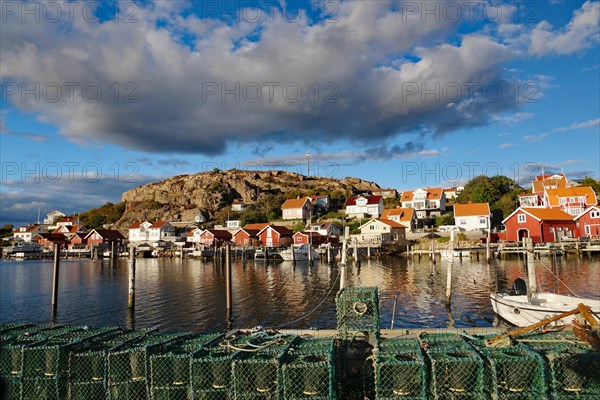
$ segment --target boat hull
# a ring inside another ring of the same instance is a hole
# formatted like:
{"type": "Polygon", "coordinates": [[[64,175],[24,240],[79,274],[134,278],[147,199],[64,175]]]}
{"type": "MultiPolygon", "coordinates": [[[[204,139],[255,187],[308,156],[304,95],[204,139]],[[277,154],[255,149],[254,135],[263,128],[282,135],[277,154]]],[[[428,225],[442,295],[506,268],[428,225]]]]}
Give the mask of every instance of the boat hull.
{"type": "MultiPolygon", "coordinates": [[[[504,320],[513,325],[520,327],[524,327],[540,321],[577,308],[578,303],[582,303],[591,307],[592,312],[596,318],[600,319],[600,300],[574,297],[567,296],[550,293],[538,293],[535,298],[529,299],[524,295],[514,296],[503,294],[490,294],[493,309],[496,314],[504,320]]],[[[563,325],[570,324],[575,317],[571,316],[556,321],[551,325],[563,325]]]]}

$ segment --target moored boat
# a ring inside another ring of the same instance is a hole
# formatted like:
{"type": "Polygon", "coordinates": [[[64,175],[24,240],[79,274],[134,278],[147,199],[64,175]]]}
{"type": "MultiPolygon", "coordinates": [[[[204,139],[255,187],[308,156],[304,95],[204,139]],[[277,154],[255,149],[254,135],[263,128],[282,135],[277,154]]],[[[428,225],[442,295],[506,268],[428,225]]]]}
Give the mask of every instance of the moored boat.
{"type": "Polygon", "coordinates": [[[290,248],[278,252],[285,261],[300,261],[315,260],[319,258],[319,253],[313,248],[307,244],[303,244],[299,245],[294,245],[290,248]],[[294,252],[292,255],[292,247],[294,252]],[[310,253],[310,258],[308,257],[310,253]]]}

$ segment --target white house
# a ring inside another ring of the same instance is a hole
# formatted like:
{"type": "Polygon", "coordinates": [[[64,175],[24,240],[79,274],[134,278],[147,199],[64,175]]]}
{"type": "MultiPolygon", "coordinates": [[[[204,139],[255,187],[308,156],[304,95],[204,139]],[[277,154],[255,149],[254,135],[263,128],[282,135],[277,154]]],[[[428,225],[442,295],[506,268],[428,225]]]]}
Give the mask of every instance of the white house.
{"type": "Polygon", "coordinates": [[[304,231],[307,232],[314,232],[318,233],[323,236],[339,236],[341,233],[341,228],[332,222],[324,222],[320,223],[316,223],[307,225],[304,231]]]}
{"type": "Polygon", "coordinates": [[[330,200],[329,195],[311,195],[313,196],[308,196],[310,200],[313,207],[317,208],[317,207],[321,209],[326,212],[329,210],[330,204],[330,200]]]}
{"type": "Polygon", "coordinates": [[[391,220],[399,223],[411,232],[416,228],[417,224],[415,210],[411,208],[405,208],[397,207],[393,209],[385,209],[382,214],[380,218],[391,220]]]}
{"type": "Polygon", "coordinates": [[[431,216],[439,215],[446,210],[446,200],[443,188],[426,188],[424,189],[418,189],[414,191],[406,191],[402,193],[401,199],[402,207],[405,208],[414,208],[416,212],[416,216],[418,220],[426,219],[431,216]]]}
{"type": "Polygon", "coordinates": [[[28,225],[22,226],[17,228],[14,232],[14,236],[15,240],[19,241],[28,242],[32,242],[35,235],[42,233],[48,233],[46,229],[39,225],[28,225]]]}
{"type": "Polygon", "coordinates": [[[204,230],[199,228],[195,228],[187,232],[187,242],[189,242],[197,244],[201,243],[201,237],[204,231],[204,230]]]}
{"type": "Polygon", "coordinates": [[[304,198],[290,199],[286,200],[282,206],[282,217],[284,220],[295,219],[309,219],[313,209],[310,198],[308,197],[302,197],[304,198]]]}
{"type": "Polygon", "coordinates": [[[384,202],[382,196],[364,195],[358,195],[360,196],[349,197],[345,204],[345,212],[348,217],[353,218],[358,218],[373,217],[378,218],[382,213],[384,209],[384,202]]]}
{"type": "Polygon", "coordinates": [[[66,215],[58,210],[54,210],[47,214],[46,218],[44,220],[44,224],[47,225],[53,225],[55,221],[56,221],[65,217],[66,215]]]}
{"type": "Polygon", "coordinates": [[[160,240],[167,241],[173,241],[177,239],[175,233],[175,229],[168,221],[157,221],[152,223],[147,221],[142,222],[136,222],[129,226],[129,241],[132,242],[147,241],[156,242],[160,240]]]}
{"type": "Polygon", "coordinates": [[[360,242],[367,243],[394,242],[400,242],[406,240],[406,228],[399,223],[391,220],[381,219],[372,219],[358,228],[361,233],[356,235],[352,235],[353,240],[360,242]]]}
{"type": "Polygon", "coordinates": [[[235,211],[240,212],[244,210],[244,204],[242,201],[238,200],[237,200],[232,203],[232,211],[235,211]]]}
{"type": "Polygon", "coordinates": [[[239,220],[227,220],[226,223],[226,228],[227,230],[235,232],[241,228],[241,221],[239,220]]]}
{"type": "Polygon", "coordinates": [[[485,230],[489,229],[491,226],[491,213],[488,203],[471,203],[467,204],[454,204],[454,211],[455,225],[461,229],[466,231],[485,230]]]}
{"type": "Polygon", "coordinates": [[[65,217],[56,222],[56,226],[59,227],[68,227],[78,225],[79,223],[78,217],[65,217]]]}

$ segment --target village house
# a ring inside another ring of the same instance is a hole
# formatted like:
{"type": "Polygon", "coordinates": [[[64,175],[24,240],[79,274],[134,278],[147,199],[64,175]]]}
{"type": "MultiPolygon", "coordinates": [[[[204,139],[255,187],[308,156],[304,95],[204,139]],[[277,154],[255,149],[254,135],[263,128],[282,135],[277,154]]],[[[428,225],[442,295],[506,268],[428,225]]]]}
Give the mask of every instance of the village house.
{"type": "Polygon", "coordinates": [[[325,222],[308,224],[303,231],[308,232],[316,232],[324,236],[339,236],[341,233],[341,228],[334,223],[329,221],[325,222]]]}
{"type": "Polygon", "coordinates": [[[57,221],[65,217],[66,215],[58,210],[54,210],[47,214],[46,218],[44,220],[44,225],[52,225],[57,221]]]}
{"type": "Polygon", "coordinates": [[[454,211],[455,225],[464,231],[487,230],[491,227],[491,215],[490,208],[488,203],[470,203],[466,204],[454,204],[454,211]]]}
{"type": "Polygon", "coordinates": [[[68,238],[69,242],[67,246],[68,250],[73,252],[76,251],[80,252],[88,250],[88,246],[85,237],[88,234],[80,232],[76,232],[68,238]]]}
{"type": "Polygon", "coordinates": [[[560,209],[573,216],[581,215],[587,207],[598,205],[598,200],[594,191],[591,187],[587,186],[576,186],[578,187],[547,189],[544,195],[544,203],[547,208],[556,209],[560,209]]]}
{"type": "Polygon", "coordinates": [[[457,187],[444,188],[444,195],[445,193],[446,200],[453,200],[457,198],[464,188],[463,186],[459,186],[457,187]]]}
{"type": "Polygon", "coordinates": [[[37,243],[45,248],[45,249],[50,250],[54,249],[55,245],[58,244],[65,247],[69,244],[69,239],[63,234],[57,233],[59,234],[51,233],[38,233],[37,236],[37,243]]]}
{"type": "Polygon", "coordinates": [[[227,244],[231,242],[232,236],[230,232],[226,230],[218,229],[208,229],[204,230],[200,236],[200,244],[205,246],[212,247],[220,247],[227,244]]]}
{"type": "Polygon", "coordinates": [[[274,225],[269,225],[259,231],[258,236],[260,242],[262,246],[269,247],[289,246],[292,242],[293,232],[289,229],[287,227],[274,225]]]}
{"type": "Polygon", "coordinates": [[[371,219],[371,220],[359,227],[360,234],[352,235],[353,240],[355,240],[361,243],[367,243],[378,244],[384,242],[402,242],[406,240],[406,228],[398,222],[385,219],[371,219]]]}
{"type": "Polygon", "coordinates": [[[152,223],[147,221],[142,222],[136,222],[129,226],[129,241],[132,242],[148,241],[152,242],[165,241],[173,241],[177,239],[175,232],[175,228],[167,221],[156,221],[152,223]]]}
{"type": "Polygon", "coordinates": [[[424,189],[418,189],[414,191],[406,191],[402,193],[401,202],[403,208],[411,208],[415,209],[416,217],[420,224],[426,219],[435,216],[441,215],[446,209],[446,200],[443,188],[426,188],[424,189]]]}
{"type": "Polygon", "coordinates": [[[79,221],[78,217],[65,217],[56,222],[56,226],[57,228],[62,227],[68,227],[72,226],[79,225],[79,221]]]}
{"type": "Polygon", "coordinates": [[[362,218],[373,217],[378,218],[384,210],[384,202],[382,196],[370,195],[360,195],[348,198],[345,204],[345,213],[350,218],[362,218]]]}
{"type": "Polygon", "coordinates": [[[57,228],[52,231],[52,233],[61,233],[67,235],[67,236],[72,235],[79,232],[83,232],[84,230],[83,226],[77,225],[59,225],[57,228]]]}
{"type": "Polygon", "coordinates": [[[125,238],[118,230],[98,229],[94,229],[88,233],[85,237],[85,241],[88,247],[90,248],[94,247],[111,248],[113,243],[117,246],[122,246],[125,242],[125,238]]]}
{"type": "Polygon", "coordinates": [[[385,209],[382,214],[380,218],[391,220],[399,223],[405,227],[409,232],[413,232],[417,226],[417,221],[415,211],[413,208],[403,208],[399,206],[393,209],[385,209]]]}
{"type": "Polygon", "coordinates": [[[371,190],[371,194],[376,196],[380,196],[384,198],[394,198],[398,197],[398,194],[396,189],[389,188],[387,189],[379,189],[371,190]]]}
{"type": "Polygon", "coordinates": [[[201,239],[201,236],[204,231],[203,229],[196,227],[187,232],[186,239],[186,241],[190,243],[199,244],[201,239]]]}
{"type": "Polygon", "coordinates": [[[561,241],[563,237],[572,238],[576,237],[576,223],[572,216],[561,210],[556,209],[534,208],[526,208],[520,207],[502,221],[506,229],[502,234],[506,240],[511,242],[520,241],[524,238],[531,238],[534,243],[539,243],[556,242],[561,241]]]}
{"type": "Polygon", "coordinates": [[[593,206],[586,209],[585,211],[574,218],[576,225],[577,233],[576,237],[587,237],[591,239],[596,239],[600,238],[600,207],[596,206],[593,206]]]}
{"type": "Polygon", "coordinates": [[[307,244],[311,243],[314,246],[318,246],[322,244],[331,243],[339,243],[339,239],[336,237],[331,237],[323,235],[317,232],[312,231],[310,232],[298,232],[293,235],[293,244],[307,244]]]}
{"type": "Polygon", "coordinates": [[[232,241],[236,247],[254,247],[259,245],[258,237],[258,233],[260,232],[260,229],[249,229],[245,227],[240,229],[233,234],[232,241]]]}
{"type": "Polygon", "coordinates": [[[542,174],[544,175],[537,176],[532,183],[531,193],[529,194],[519,195],[519,203],[521,207],[545,207],[544,200],[546,189],[559,189],[570,188],[571,186],[564,174],[542,174]]]}
{"type": "Polygon", "coordinates": [[[235,200],[232,204],[232,211],[240,212],[244,210],[245,206],[243,202],[240,200],[235,200]]]}
{"type": "Polygon", "coordinates": [[[47,230],[43,226],[37,225],[24,225],[26,226],[21,226],[14,230],[14,236],[15,240],[19,241],[28,242],[33,242],[36,235],[43,233],[47,233],[47,230]]]}
{"type": "Polygon", "coordinates": [[[226,229],[230,231],[230,232],[234,232],[240,229],[241,227],[241,221],[239,220],[227,220],[226,223],[226,229]]]}
{"type": "Polygon", "coordinates": [[[329,195],[313,195],[308,197],[314,210],[318,209],[324,212],[328,212],[329,210],[330,204],[330,200],[329,195]]]}
{"type": "Polygon", "coordinates": [[[309,219],[312,213],[313,209],[310,198],[308,197],[302,197],[304,198],[290,199],[286,200],[282,206],[282,217],[284,220],[299,219],[309,219]]]}

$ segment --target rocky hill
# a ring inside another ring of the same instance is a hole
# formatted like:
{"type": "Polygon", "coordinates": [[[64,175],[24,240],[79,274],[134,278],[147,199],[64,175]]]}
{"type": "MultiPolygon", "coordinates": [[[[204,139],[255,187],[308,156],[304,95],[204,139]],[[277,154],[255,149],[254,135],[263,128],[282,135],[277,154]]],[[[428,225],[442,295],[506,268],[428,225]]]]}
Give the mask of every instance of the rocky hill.
{"type": "Polygon", "coordinates": [[[345,178],[341,180],[321,177],[308,177],[295,173],[279,171],[250,171],[236,170],[220,171],[216,170],[196,174],[175,176],[162,181],[138,187],[124,193],[121,199],[128,204],[125,213],[115,225],[116,228],[122,228],[134,221],[162,219],[174,221],[193,221],[199,212],[209,219],[214,218],[217,213],[238,198],[248,205],[253,204],[266,197],[276,195],[292,196],[324,191],[331,193],[337,190],[349,194],[363,192],[379,188],[376,183],[355,178],[345,178]]]}

